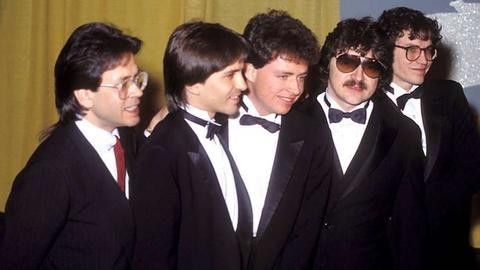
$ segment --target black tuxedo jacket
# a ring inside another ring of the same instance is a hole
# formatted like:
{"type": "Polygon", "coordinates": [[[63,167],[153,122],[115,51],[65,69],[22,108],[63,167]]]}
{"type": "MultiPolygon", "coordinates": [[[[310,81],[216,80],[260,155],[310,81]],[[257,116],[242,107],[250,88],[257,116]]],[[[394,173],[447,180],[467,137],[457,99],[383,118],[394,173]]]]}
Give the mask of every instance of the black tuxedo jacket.
{"type": "MultiPolygon", "coordinates": [[[[344,175],[338,161],[327,212],[318,244],[318,251],[314,269],[349,270],[422,269],[423,242],[425,231],[425,215],[423,201],[423,159],[419,140],[420,132],[413,122],[402,115],[396,107],[391,104],[385,94],[381,91],[372,99],[374,106],[367,127],[357,151],[344,175]]],[[[328,130],[327,119],[316,97],[312,97],[299,107],[317,118],[317,124],[328,130]]],[[[336,153],[331,154],[337,158],[336,153]]]]}
{"type": "MultiPolygon", "coordinates": [[[[6,224],[4,240],[0,252],[0,264],[3,269],[130,269],[134,238],[134,227],[129,202],[95,150],[82,134],[74,123],[56,128],[53,132],[36,150],[24,168],[15,179],[6,207],[6,224]]],[[[122,144],[126,153],[126,159],[129,176],[134,178],[129,166],[133,155],[131,145],[134,138],[121,129],[120,133],[122,144]]]]}
{"type": "MultiPolygon", "coordinates": [[[[330,154],[334,145],[328,140],[329,134],[327,130],[318,128],[314,119],[297,110],[292,110],[287,114],[283,116],[273,165],[265,202],[250,256],[249,269],[310,269],[312,265],[315,240],[320,231],[321,224],[326,206],[331,180],[331,168],[333,160],[330,154]]],[[[228,129],[224,129],[222,135],[226,141],[228,137],[228,129]]]]}
{"type": "Polygon", "coordinates": [[[426,82],[421,86],[424,90],[421,100],[422,114],[427,143],[427,158],[425,172],[426,198],[429,237],[428,248],[430,255],[429,265],[430,269],[472,269],[473,259],[469,242],[471,203],[473,194],[480,189],[480,140],[476,125],[475,117],[469,107],[461,86],[453,81],[439,80],[426,82]]]}
{"type": "MultiPolygon", "coordinates": [[[[242,269],[242,256],[237,238],[213,167],[207,154],[194,132],[184,120],[182,113],[174,111],[156,126],[153,132],[140,150],[136,163],[137,177],[132,186],[131,202],[137,227],[137,239],[135,247],[134,269],[183,269],[187,270],[202,269],[242,269]]],[[[233,165],[234,178],[239,176],[233,165]]]]}

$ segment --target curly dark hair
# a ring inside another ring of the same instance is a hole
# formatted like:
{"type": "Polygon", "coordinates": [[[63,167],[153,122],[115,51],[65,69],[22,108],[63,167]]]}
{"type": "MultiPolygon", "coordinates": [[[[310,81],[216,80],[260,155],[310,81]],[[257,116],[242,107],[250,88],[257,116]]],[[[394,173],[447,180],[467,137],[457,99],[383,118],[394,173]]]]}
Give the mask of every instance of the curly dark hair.
{"type": "Polygon", "coordinates": [[[442,37],[440,33],[442,27],[438,24],[437,20],[426,17],[422,12],[405,7],[398,7],[387,10],[385,10],[378,19],[378,22],[381,28],[386,34],[391,43],[395,43],[396,39],[401,37],[404,35],[404,31],[410,31],[409,39],[413,40],[418,38],[424,40],[430,39],[433,45],[437,45],[441,41],[442,37]]]}
{"type": "Polygon", "coordinates": [[[281,55],[296,60],[301,60],[311,65],[317,62],[319,57],[319,47],[317,39],[314,33],[299,20],[292,17],[285,11],[275,10],[271,10],[267,13],[260,13],[251,18],[244,29],[244,37],[251,43],[251,50],[246,62],[253,64],[254,68],[260,68],[272,60],[281,55]]]}
{"type": "Polygon", "coordinates": [[[318,68],[321,82],[326,86],[329,75],[329,67],[330,59],[338,55],[351,49],[357,52],[362,56],[367,54],[371,49],[375,59],[382,63],[385,68],[379,79],[378,88],[388,87],[392,78],[392,70],[391,66],[393,59],[393,45],[387,41],[383,31],[380,30],[377,23],[370,17],[365,17],[360,19],[347,19],[339,22],[333,31],[329,33],[321,50],[321,55],[318,68]]]}

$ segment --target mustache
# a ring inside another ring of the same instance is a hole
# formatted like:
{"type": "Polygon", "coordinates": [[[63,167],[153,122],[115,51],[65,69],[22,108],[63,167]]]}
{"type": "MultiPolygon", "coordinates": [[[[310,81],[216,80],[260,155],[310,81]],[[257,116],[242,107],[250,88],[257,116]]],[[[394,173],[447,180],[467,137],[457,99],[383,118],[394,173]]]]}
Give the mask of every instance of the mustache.
{"type": "Polygon", "coordinates": [[[351,87],[355,86],[358,87],[362,89],[366,89],[367,87],[363,80],[361,81],[357,81],[353,79],[347,81],[342,85],[347,87],[351,87]]]}

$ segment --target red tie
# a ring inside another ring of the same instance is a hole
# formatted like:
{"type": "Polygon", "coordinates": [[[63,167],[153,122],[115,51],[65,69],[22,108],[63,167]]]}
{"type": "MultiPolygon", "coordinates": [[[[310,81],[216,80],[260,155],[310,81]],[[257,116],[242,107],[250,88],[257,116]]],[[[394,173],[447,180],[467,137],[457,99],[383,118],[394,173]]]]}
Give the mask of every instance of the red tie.
{"type": "Polygon", "coordinates": [[[125,160],[124,151],[120,141],[117,136],[116,138],[116,142],[114,146],[114,150],[116,162],[117,172],[117,182],[123,192],[125,192],[125,176],[126,178],[125,160]]]}

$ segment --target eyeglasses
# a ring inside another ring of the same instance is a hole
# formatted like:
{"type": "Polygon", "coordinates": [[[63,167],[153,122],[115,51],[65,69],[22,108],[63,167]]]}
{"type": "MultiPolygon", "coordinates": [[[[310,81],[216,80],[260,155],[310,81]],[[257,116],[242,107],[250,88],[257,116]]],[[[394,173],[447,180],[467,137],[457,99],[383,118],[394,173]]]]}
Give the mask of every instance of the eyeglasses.
{"type": "Polygon", "coordinates": [[[420,56],[422,51],[424,52],[425,57],[427,61],[433,61],[437,56],[437,49],[433,46],[429,46],[425,48],[419,48],[421,47],[415,45],[406,47],[398,45],[395,45],[395,47],[403,49],[406,51],[406,56],[407,60],[412,61],[413,61],[417,60],[420,56]]]}
{"type": "Polygon", "coordinates": [[[385,69],[385,66],[381,62],[375,59],[344,53],[336,56],[336,65],[337,69],[344,73],[349,73],[354,71],[360,64],[364,73],[369,77],[373,79],[379,78],[382,73],[385,69]]]}
{"type": "Polygon", "coordinates": [[[134,84],[138,89],[142,91],[146,88],[148,81],[148,73],[144,71],[141,71],[131,78],[125,80],[121,82],[114,84],[102,84],[98,87],[114,88],[118,90],[118,94],[120,99],[125,99],[128,97],[129,91],[134,84]]]}

